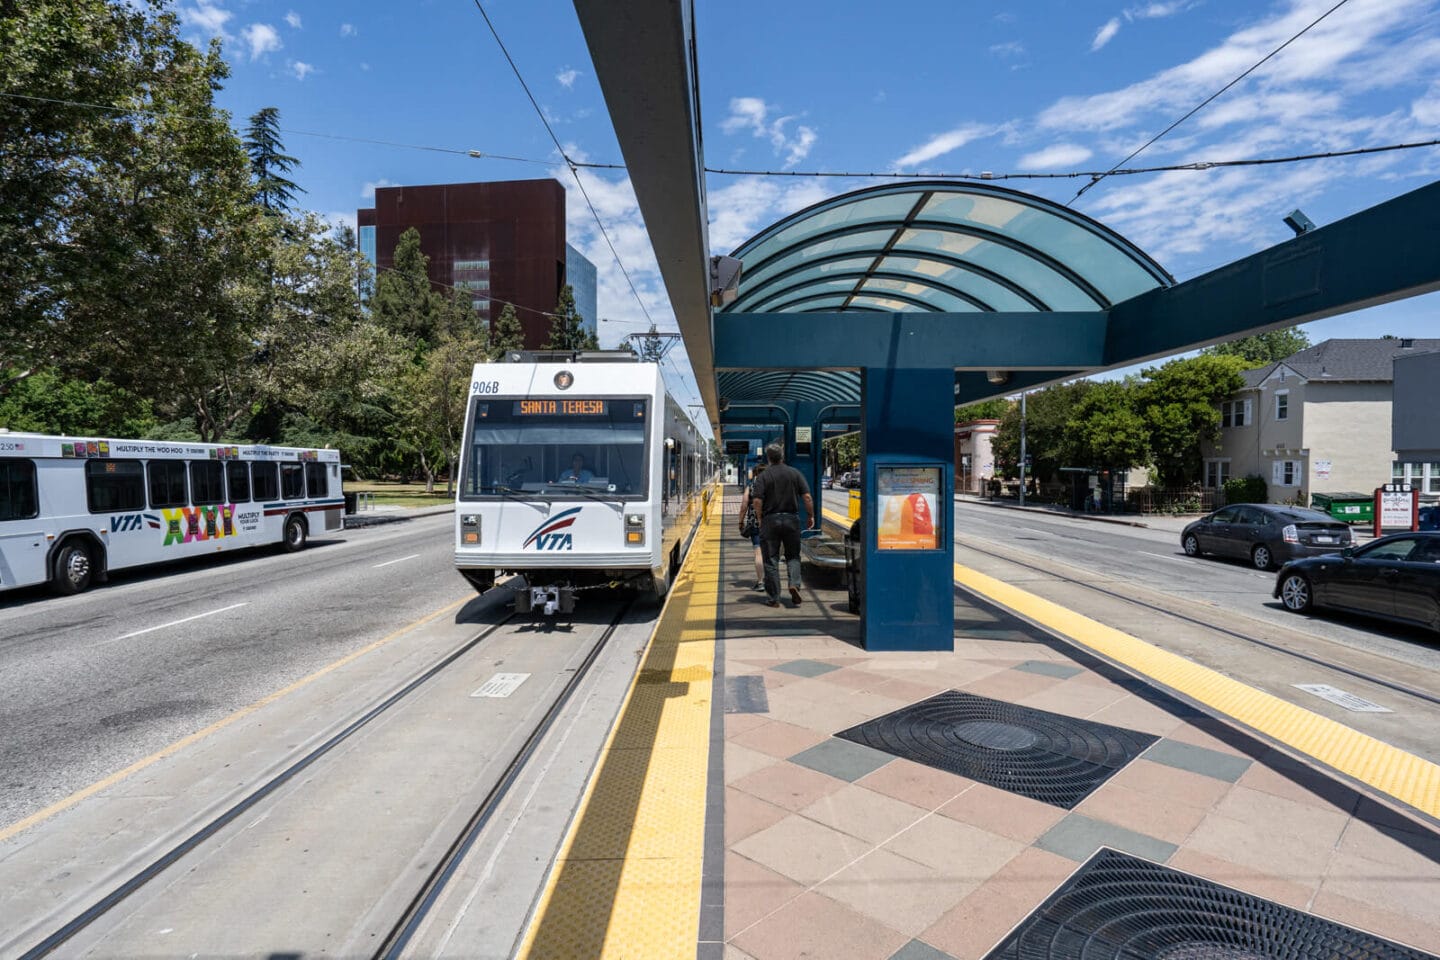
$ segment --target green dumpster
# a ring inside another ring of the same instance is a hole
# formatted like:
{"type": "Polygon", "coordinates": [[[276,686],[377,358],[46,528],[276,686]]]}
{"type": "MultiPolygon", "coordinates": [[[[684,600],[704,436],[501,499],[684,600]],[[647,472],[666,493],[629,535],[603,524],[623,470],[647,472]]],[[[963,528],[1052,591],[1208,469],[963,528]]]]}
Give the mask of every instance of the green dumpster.
{"type": "Polygon", "coordinates": [[[1311,499],[1311,508],[1327,513],[1338,520],[1350,523],[1372,523],[1374,518],[1374,495],[1357,492],[1342,492],[1340,493],[1313,493],[1311,499]]]}

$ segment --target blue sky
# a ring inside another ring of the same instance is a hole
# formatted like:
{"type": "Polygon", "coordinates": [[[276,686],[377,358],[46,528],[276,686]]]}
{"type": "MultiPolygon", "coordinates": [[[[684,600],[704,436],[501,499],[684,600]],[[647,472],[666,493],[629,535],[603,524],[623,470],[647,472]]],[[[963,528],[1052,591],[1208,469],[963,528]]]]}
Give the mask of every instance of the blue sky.
{"type": "MultiPolygon", "coordinates": [[[[735,1],[696,4],[704,144],[709,167],[788,171],[1064,173],[1109,168],[1335,5],[1336,0],[1168,0],[1132,3],[918,1],[884,5],[836,0],[735,1]]],[[[183,0],[176,5],[191,39],[221,38],[233,72],[217,99],[238,123],[263,106],[278,107],[289,153],[299,157],[303,204],[340,222],[369,204],[375,185],[555,177],[568,185],[568,238],[598,266],[600,339],[606,347],[648,323],[548,135],[471,0],[307,2],[303,0],[183,0]],[[523,160],[478,159],[418,147],[500,154],[523,160]],[[412,145],[387,146],[342,137],[412,145]]],[[[1349,0],[1273,59],[1139,156],[1132,166],[1271,157],[1436,139],[1440,126],[1440,0],[1349,0]]],[[[1107,178],[1073,204],[1147,250],[1180,281],[1291,237],[1281,218],[1297,206],[1321,226],[1440,177],[1440,148],[1423,148],[1359,158],[1107,178]]],[[[568,154],[577,159],[618,163],[622,160],[573,7],[568,0],[486,0],[486,9],[568,154]]],[[[711,175],[708,181],[712,252],[727,252],[780,217],[829,196],[882,181],[711,175]]],[[[586,188],[651,317],[662,329],[675,324],[625,172],[582,171],[586,188]]],[[[1308,325],[1312,337],[1440,336],[1440,293],[1308,325]]],[[[1071,199],[1084,180],[1058,179],[1003,183],[1062,203],[1071,199]]],[[[688,366],[677,350],[670,379],[694,399],[688,366]]]]}

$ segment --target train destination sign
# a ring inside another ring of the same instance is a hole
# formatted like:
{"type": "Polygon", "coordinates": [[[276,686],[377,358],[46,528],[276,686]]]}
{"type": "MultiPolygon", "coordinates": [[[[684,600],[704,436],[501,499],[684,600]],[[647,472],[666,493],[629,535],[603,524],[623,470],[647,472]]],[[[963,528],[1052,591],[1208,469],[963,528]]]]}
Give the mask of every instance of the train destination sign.
{"type": "Polygon", "coordinates": [[[514,401],[513,414],[519,416],[606,416],[608,412],[608,401],[596,399],[533,399],[514,401]]]}

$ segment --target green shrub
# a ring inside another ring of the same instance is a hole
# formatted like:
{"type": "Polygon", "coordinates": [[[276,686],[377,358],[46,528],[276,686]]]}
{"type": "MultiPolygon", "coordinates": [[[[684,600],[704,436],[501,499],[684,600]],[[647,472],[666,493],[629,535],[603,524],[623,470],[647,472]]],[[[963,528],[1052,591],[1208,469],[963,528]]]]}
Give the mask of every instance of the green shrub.
{"type": "Polygon", "coordinates": [[[1265,480],[1261,476],[1252,475],[1242,478],[1229,478],[1224,483],[1226,504],[1255,503],[1266,503],[1268,499],[1268,488],[1265,480]]]}

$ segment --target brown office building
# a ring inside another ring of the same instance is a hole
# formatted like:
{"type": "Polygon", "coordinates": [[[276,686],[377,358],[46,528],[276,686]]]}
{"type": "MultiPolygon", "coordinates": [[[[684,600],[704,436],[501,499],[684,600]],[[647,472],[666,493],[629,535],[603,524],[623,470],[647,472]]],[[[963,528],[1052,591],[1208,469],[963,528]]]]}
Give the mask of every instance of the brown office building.
{"type": "Polygon", "coordinates": [[[503,302],[515,303],[528,348],[538,348],[548,336],[551,318],[541,314],[553,311],[564,283],[584,285],[584,277],[567,278],[567,259],[578,275],[589,267],[591,293],[587,299],[577,288],[577,303],[587,328],[594,330],[594,268],[566,243],[565,190],[555,179],[377,187],[374,207],[357,211],[358,238],[362,250],[380,272],[391,267],[398,237],[411,226],[419,230],[422,250],[429,258],[429,279],[442,290],[454,287],[471,290],[477,313],[489,323],[497,319],[503,302]]]}

